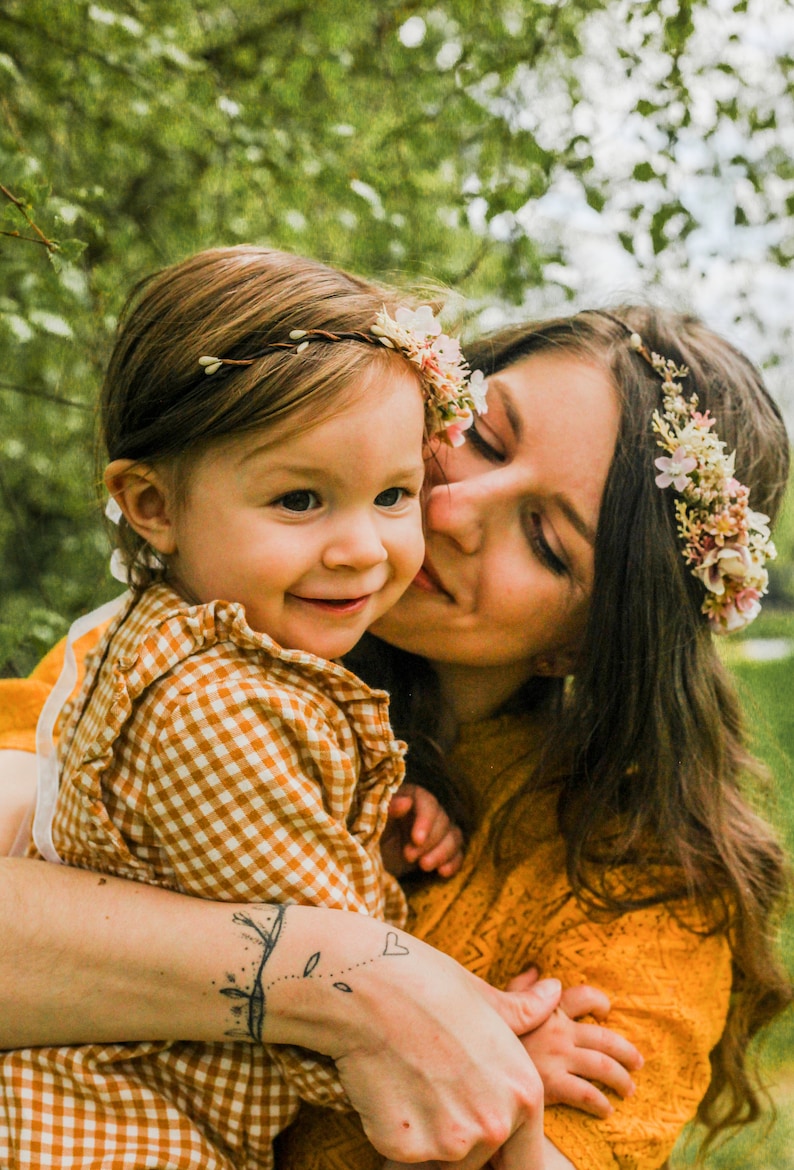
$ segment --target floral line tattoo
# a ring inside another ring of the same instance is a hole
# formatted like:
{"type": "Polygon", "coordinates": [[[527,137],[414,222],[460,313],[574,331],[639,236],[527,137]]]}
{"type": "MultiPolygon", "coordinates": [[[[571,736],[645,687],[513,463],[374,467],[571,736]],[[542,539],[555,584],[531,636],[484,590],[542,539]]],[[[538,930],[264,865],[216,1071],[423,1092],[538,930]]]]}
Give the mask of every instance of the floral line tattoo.
{"type": "Polygon", "coordinates": [[[266,923],[259,922],[246,912],[235,912],[232,921],[246,930],[245,937],[262,952],[256,963],[250,990],[237,986],[236,976],[230,973],[226,977],[230,985],[221,989],[219,993],[236,1002],[231,1010],[236,1019],[246,1015],[247,1030],[233,1029],[226,1032],[229,1037],[262,1043],[266,1004],[266,994],[276,983],[289,979],[312,978],[329,979],[333,988],[345,994],[353,994],[353,988],[341,977],[358,968],[369,965],[379,959],[409,955],[409,947],[400,942],[397,931],[387,930],[383,951],[335,972],[316,971],[323,955],[319,951],[312,953],[306,962],[301,974],[284,974],[265,984],[264,979],[265,969],[280,937],[285,921],[286,907],[280,906],[261,907],[267,914],[266,923]]]}
{"type": "MultiPolygon", "coordinates": [[[[274,912],[274,921],[269,928],[259,923],[246,913],[238,912],[233,915],[233,923],[244,926],[255,933],[255,940],[262,948],[262,954],[255,973],[251,991],[234,986],[222,988],[220,993],[228,998],[242,1000],[247,1003],[247,1032],[227,1031],[229,1037],[245,1038],[261,1043],[265,1013],[265,996],[262,978],[265,967],[274,950],[284,923],[286,908],[281,906],[271,908],[274,912]]],[[[232,1008],[233,1015],[242,1014],[244,1007],[241,1003],[232,1008]]],[[[229,982],[234,982],[234,976],[228,975],[229,982]]]]}

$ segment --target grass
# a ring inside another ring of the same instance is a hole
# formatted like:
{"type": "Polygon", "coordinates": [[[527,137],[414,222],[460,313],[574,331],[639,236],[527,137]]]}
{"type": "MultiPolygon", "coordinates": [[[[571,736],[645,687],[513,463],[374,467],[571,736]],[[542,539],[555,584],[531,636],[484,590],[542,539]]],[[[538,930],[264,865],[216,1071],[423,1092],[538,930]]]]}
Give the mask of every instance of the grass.
{"type": "MultiPolygon", "coordinates": [[[[794,654],[776,661],[750,661],[744,655],[742,641],[725,644],[725,658],[737,678],[751,729],[754,750],[768,765],[774,778],[768,812],[786,842],[790,855],[794,857],[794,654]]],[[[756,1048],[763,1077],[775,1105],[757,1125],[749,1126],[709,1153],[703,1165],[710,1170],[794,1170],[794,1008],[790,1008],[768,1031],[756,1048]]],[[[794,648],[794,615],[771,612],[760,617],[751,630],[753,638],[790,638],[794,648]]],[[[680,1140],[670,1166],[675,1170],[692,1165],[698,1138],[694,1130],[680,1140]]],[[[783,926],[781,945],[789,970],[794,974],[794,908],[783,926]]]]}

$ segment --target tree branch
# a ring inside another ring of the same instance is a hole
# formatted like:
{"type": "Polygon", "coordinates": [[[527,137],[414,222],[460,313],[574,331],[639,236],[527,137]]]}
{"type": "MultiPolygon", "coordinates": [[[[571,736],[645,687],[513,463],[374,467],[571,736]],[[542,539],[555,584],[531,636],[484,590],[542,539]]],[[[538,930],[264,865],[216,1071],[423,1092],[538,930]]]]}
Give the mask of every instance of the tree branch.
{"type": "Polygon", "coordinates": [[[89,412],[94,409],[91,405],[67,398],[42,390],[7,382],[0,380],[0,391],[4,390],[21,394],[25,396],[37,398],[89,412]]]}
{"type": "Polygon", "coordinates": [[[0,235],[7,236],[39,244],[45,247],[50,252],[58,251],[58,244],[48,238],[38,226],[29,214],[22,200],[13,195],[6,187],[0,184],[0,191],[21,213],[32,230],[36,233],[36,237],[24,236],[18,232],[0,231],[0,235]]]}

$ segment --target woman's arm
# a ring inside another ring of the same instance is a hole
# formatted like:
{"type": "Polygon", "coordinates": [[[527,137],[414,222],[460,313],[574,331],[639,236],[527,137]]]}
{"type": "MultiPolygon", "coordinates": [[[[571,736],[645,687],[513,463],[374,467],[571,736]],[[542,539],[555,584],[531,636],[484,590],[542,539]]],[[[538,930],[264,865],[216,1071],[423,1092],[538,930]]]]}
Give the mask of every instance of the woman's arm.
{"type": "Polygon", "coordinates": [[[245,1027],[251,1042],[294,1043],[330,1055],[373,1144],[386,1155],[403,1160],[471,1155],[463,1164],[477,1166],[523,1124],[535,1126],[542,1110],[542,1091],[533,1067],[515,1034],[537,1025],[557,1003],[560,987],[554,980],[517,995],[496,992],[431,947],[366,916],[308,907],[282,908],[211,903],[97,874],[25,859],[1,859],[0,872],[0,1046],[166,1037],[218,1041],[245,1027]]]}
{"type": "Polygon", "coordinates": [[[545,1170],[576,1170],[573,1163],[547,1138],[544,1139],[545,1170]]]}
{"type": "Polygon", "coordinates": [[[0,857],[7,855],[14,844],[19,830],[35,800],[37,777],[37,763],[35,755],[29,752],[20,750],[0,751],[0,857]]]}

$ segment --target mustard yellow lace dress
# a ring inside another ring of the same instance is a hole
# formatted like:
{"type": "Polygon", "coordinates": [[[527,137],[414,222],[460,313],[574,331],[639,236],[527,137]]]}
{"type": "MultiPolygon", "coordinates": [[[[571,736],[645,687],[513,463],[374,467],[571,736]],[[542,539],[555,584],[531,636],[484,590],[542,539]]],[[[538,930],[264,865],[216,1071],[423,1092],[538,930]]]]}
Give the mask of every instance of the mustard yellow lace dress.
{"type": "MultiPolygon", "coordinates": [[[[605,990],[613,1003],[608,1025],[627,1036],[644,1053],[645,1065],[634,1077],[638,1093],[626,1102],[611,1094],[615,1112],[605,1121],[561,1105],[546,1109],[545,1133],[579,1170],[651,1170],[664,1164],[684,1124],[691,1118],[711,1079],[708,1055],[723,1030],[727,1012],[731,979],[730,954],[724,938],[699,936],[663,907],[639,910],[610,922],[593,922],[572,897],[565,873],[563,842],[556,829],[555,793],[545,791],[532,800],[530,821],[523,827],[522,859],[498,863],[491,848],[493,823],[504,802],[524,784],[535,762],[540,726],[505,715],[464,726],[453,760],[479,795],[480,823],[469,844],[462,872],[447,882],[435,882],[410,896],[410,930],[498,987],[532,964],[569,985],[587,983],[605,990]]],[[[277,1144],[277,1170],[376,1170],[383,1160],[366,1141],[357,1117],[302,1105],[298,1118],[277,1144]]]]}

